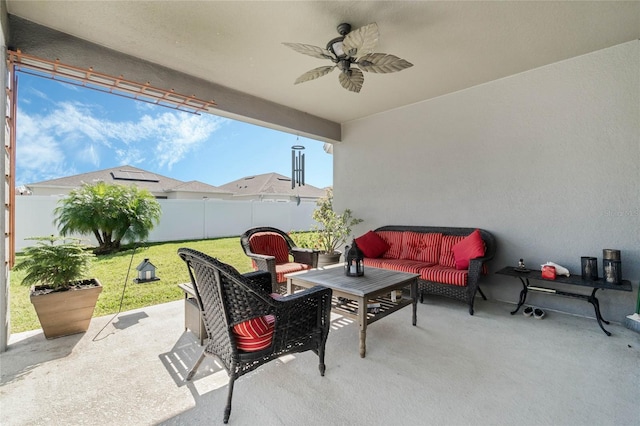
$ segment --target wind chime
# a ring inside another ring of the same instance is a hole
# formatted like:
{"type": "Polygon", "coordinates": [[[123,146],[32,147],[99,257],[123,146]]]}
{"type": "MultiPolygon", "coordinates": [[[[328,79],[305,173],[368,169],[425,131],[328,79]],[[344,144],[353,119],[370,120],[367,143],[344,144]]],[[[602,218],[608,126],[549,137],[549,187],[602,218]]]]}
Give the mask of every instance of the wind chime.
{"type": "Polygon", "coordinates": [[[305,154],[301,152],[306,148],[301,145],[295,145],[291,147],[292,151],[292,169],[291,188],[294,189],[296,185],[301,186],[305,186],[305,179],[304,175],[305,169],[305,154]]]}

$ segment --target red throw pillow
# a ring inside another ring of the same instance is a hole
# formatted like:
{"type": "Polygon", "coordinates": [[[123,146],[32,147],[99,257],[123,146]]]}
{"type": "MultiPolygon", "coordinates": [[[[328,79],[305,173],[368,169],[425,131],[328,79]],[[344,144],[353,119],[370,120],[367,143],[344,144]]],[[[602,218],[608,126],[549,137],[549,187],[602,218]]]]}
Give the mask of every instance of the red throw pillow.
{"type": "Polygon", "coordinates": [[[378,258],[387,251],[390,247],[384,240],[373,231],[370,231],[365,234],[355,239],[356,243],[358,247],[363,253],[365,257],[372,258],[378,258]]]}
{"type": "Polygon", "coordinates": [[[454,256],[456,269],[468,269],[470,259],[483,256],[485,252],[485,246],[481,236],[480,231],[477,229],[468,236],[453,246],[452,249],[454,256]]]}

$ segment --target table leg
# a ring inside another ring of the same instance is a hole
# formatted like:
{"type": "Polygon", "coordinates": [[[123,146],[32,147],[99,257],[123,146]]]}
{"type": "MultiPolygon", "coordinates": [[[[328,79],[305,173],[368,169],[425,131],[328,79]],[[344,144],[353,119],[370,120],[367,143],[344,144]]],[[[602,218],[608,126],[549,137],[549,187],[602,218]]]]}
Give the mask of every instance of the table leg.
{"type": "Polygon", "coordinates": [[[418,299],[417,292],[417,279],[412,282],[411,287],[411,294],[413,310],[412,321],[413,326],[416,326],[417,322],[417,297],[418,299]]]}
{"type": "Polygon", "coordinates": [[[289,295],[293,294],[292,291],[292,280],[291,278],[287,278],[287,294],[289,295]]]}
{"type": "Polygon", "coordinates": [[[591,303],[594,307],[595,312],[597,321],[600,327],[604,332],[607,336],[611,336],[611,333],[607,331],[604,327],[602,323],[611,324],[602,317],[599,305],[599,301],[596,296],[597,287],[592,292],[591,296],[587,299],[589,303],[591,303]]]}
{"type": "Polygon", "coordinates": [[[515,310],[511,312],[511,316],[518,312],[521,306],[525,303],[528,291],[528,289],[529,281],[527,277],[526,282],[520,277],[518,277],[522,284],[523,288],[520,293],[519,300],[519,302],[515,310]]]}
{"type": "Polygon", "coordinates": [[[366,340],[367,318],[367,300],[363,298],[358,298],[358,310],[359,332],[359,349],[360,357],[364,358],[366,354],[366,340]]]}

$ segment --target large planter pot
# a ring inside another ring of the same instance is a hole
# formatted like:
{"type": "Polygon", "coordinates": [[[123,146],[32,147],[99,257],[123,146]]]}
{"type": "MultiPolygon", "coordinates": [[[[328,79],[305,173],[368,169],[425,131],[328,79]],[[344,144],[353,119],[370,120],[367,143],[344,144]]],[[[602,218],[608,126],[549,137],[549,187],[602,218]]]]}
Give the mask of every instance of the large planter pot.
{"type": "Polygon", "coordinates": [[[340,262],[340,258],[342,253],[340,251],[336,251],[336,252],[328,254],[329,253],[319,253],[318,258],[318,267],[322,267],[339,263],[340,262]]]}
{"type": "Polygon", "coordinates": [[[98,297],[102,290],[102,284],[96,279],[86,280],[88,285],[78,286],[66,291],[44,292],[32,287],[30,299],[35,309],[46,338],[49,339],[84,332],[88,329],[98,297]]]}

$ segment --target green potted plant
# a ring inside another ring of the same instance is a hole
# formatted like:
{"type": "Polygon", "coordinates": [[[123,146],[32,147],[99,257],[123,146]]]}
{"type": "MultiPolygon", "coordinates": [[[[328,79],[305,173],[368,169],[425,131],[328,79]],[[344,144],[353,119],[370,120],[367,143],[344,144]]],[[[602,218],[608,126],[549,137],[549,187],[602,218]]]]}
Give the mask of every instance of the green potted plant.
{"type": "Polygon", "coordinates": [[[338,249],[346,242],[352,231],[352,227],[364,221],[358,218],[354,218],[350,209],[345,209],[340,215],[333,210],[333,194],[331,189],[328,189],[325,197],[318,199],[317,206],[311,217],[320,225],[316,225],[312,228],[317,232],[318,238],[318,248],[320,251],[318,263],[318,267],[339,262],[341,253],[338,249]]]}
{"type": "Polygon", "coordinates": [[[24,285],[31,285],[30,299],[36,311],[45,336],[47,339],[83,332],[88,329],[98,297],[102,290],[102,284],[95,278],[89,279],[85,278],[94,254],[87,250],[85,245],[81,244],[79,239],[52,236],[48,237],[34,237],[28,239],[37,241],[35,245],[24,249],[25,258],[14,267],[14,271],[25,271],[26,273],[22,281],[24,285]]]}

